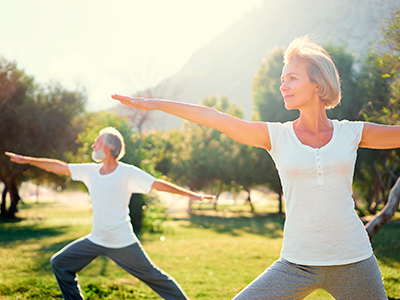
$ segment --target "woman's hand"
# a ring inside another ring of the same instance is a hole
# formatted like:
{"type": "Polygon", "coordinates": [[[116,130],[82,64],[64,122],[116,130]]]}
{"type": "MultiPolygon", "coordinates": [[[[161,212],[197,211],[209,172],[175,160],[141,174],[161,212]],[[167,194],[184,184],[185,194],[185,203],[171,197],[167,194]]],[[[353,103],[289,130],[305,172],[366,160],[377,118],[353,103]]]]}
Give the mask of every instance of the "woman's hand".
{"type": "Polygon", "coordinates": [[[112,98],[118,101],[122,104],[128,106],[138,109],[142,110],[151,111],[156,109],[155,101],[152,99],[137,97],[124,96],[122,95],[114,94],[110,96],[112,97],[112,98]]]}
{"type": "Polygon", "coordinates": [[[115,93],[112,98],[121,102],[122,104],[142,110],[158,110],[187,120],[192,122],[218,130],[234,140],[239,142],[245,144],[270,150],[271,148],[267,124],[264,122],[252,122],[243,120],[218,111],[210,107],[182,102],[168,100],[123,96],[115,93]]]}

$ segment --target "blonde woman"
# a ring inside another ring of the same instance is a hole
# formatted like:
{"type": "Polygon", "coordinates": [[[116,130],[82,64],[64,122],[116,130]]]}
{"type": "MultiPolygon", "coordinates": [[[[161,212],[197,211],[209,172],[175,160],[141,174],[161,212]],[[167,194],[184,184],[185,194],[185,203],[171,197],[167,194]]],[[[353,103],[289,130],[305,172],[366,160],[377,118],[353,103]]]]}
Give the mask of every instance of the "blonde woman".
{"type": "Polygon", "coordinates": [[[239,119],[207,107],[165,100],[137,98],[112,94],[112,98],[119,101],[123,104],[144,110],[159,110],[220,131],[238,142],[266,149],[272,157],[277,167],[283,188],[286,202],[286,217],[282,250],[280,258],[235,297],[236,300],[263,299],[303,299],[317,289],[324,289],[336,299],[387,299],[379,268],[368,237],[363,225],[355,211],[351,188],[358,147],[378,149],[400,148],[400,127],[379,125],[371,123],[331,120],[327,117],[326,110],[335,107],[341,100],[340,80],[336,67],[325,50],[305,37],[300,37],[292,41],[285,52],[280,89],[287,110],[300,110],[300,117],[296,120],[284,123],[260,122],[251,122],[239,119]]]}

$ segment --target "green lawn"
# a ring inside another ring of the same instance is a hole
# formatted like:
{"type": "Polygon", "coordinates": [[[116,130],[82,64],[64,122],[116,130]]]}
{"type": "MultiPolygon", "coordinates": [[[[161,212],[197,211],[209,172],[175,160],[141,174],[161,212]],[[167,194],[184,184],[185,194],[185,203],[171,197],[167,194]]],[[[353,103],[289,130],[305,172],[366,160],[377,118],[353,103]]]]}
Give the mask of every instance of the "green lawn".
{"type": "MultiPolygon", "coordinates": [[[[279,255],[282,239],[282,229],[283,219],[275,214],[253,217],[246,213],[241,216],[236,215],[194,215],[189,219],[166,221],[163,234],[145,234],[140,238],[145,249],[156,264],[177,279],[191,299],[230,299],[270,265],[279,255]]],[[[19,222],[0,222],[0,299],[62,299],[48,260],[52,255],[69,242],[88,233],[91,227],[91,214],[88,207],[58,205],[50,203],[20,205],[19,222]]],[[[161,299],[145,285],[118,267],[107,258],[100,257],[78,274],[86,299],[161,299]]],[[[383,227],[374,239],[374,248],[380,264],[389,298],[400,300],[400,222],[393,221],[383,227]]],[[[333,299],[322,291],[316,291],[306,299],[333,299]]]]}

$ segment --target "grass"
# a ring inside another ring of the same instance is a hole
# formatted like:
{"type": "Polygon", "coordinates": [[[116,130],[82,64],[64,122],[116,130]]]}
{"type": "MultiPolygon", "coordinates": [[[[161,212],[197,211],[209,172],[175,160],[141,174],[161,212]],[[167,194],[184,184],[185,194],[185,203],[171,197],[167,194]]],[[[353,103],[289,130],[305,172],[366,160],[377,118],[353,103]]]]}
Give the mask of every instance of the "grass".
{"type": "MultiPolygon", "coordinates": [[[[163,234],[143,234],[140,238],[145,249],[156,264],[177,279],[191,299],[230,299],[277,259],[281,248],[283,218],[276,214],[250,217],[248,212],[230,214],[224,206],[225,212],[220,214],[207,214],[206,210],[199,214],[194,214],[188,219],[166,221],[163,234]]],[[[91,228],[91,212],[87,206],[69,206],[50,203],[28,204],[21,205],[18,222],[0,221],[0,299],[61,299],[61,295],[50,266],[49,260],[51,256],[69,242],[88,233],[91,228]]],[[[86,299],[161,299],[150,288],[118,267],[109,258],[99,257],[78,274],[86,299]]],[[[394,221],[384,226],[372,241],[380,265],[389,299],[400,299],[400,221],[394,221]]],[[[322,291],[316,291],[306,299],[333,299],[328,294],[322,291]]]]}

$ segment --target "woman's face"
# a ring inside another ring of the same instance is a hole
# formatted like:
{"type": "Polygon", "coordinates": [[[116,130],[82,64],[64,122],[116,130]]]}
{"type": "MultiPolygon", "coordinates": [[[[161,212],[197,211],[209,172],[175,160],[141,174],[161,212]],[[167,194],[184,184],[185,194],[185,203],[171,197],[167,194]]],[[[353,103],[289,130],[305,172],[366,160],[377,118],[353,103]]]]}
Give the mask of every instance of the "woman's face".
{"type": "Polygon", "coordinates": [[[295,64],[290,62],[284,65],[282,72],[280,90],[284,100],[286,109],[290,110],[297,109],[303,109],[310,106],[315,107],[316,104],[320,102],[319,97],[316,93],[318,89],[317,84],[313,83],[310,81],[306,63],[302,62],[295,64]]]}

